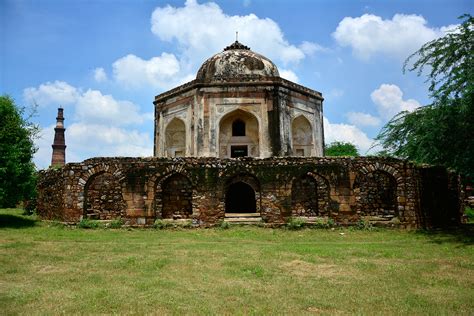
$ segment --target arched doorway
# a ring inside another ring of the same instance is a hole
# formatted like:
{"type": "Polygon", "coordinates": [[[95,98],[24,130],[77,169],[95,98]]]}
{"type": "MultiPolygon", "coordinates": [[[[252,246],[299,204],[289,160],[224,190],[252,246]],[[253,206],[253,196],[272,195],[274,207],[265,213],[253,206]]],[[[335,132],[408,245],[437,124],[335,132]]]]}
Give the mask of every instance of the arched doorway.
{"type": "Polygon", "coordinates": [[[219,121],[219,142],[218,146],[219,150],[219,157],[224,158],[233,158],[249,156],[252,157],[260,157],[259,146],[259,124],[257,118],[251,113],[238,109],[227,114],[219,121]]]}
{"type": "Polygon", "coordinates": [[[256,198],[254,189],[248,184],[244,182],[240,181],[232,184],[228,187],[226,194],[225,207],[226,213],[257,213],[256,198]]]}

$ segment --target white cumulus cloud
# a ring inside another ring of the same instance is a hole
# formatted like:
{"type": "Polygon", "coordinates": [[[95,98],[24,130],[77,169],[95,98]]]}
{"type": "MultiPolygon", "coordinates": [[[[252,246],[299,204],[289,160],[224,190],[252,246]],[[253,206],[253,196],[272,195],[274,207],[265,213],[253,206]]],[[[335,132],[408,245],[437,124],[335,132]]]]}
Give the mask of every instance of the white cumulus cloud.
{"type": "Polygon", "coordinates": [[[104,69],[105,68],[99,67],[94,70],[94,78],[96,82],[104,82],[108,80],[107,75],[104,69]]]}
{"type": "Polygon", "coordinates": [[[290,81],[297,83],[299,79],[298,78],[296,74],[292,71],[290,70],[282,69],[280,70],[279,71],[280,77],[281,77],[290,81]]]}
{"type": "Polygon", "coordinates": [[[392,84],[382,84],[378,89],[374,90],[371,94],[371,98],[376,106],[379,113],[381,117],[385,119],[389,119],[395,115],[402,111],[412,111],[422,105],[419,102],[413,99],[403,100],[403,93],[400,88],[396,85],[392,84]]]}
{"type": "Polygon", "coordinates": [[[456,27],[454,25],[439,27],[428,27],[427,22],[423,16],[419,15],[413,15],[395,14],[392,19],[384,19],[379,16],[371,14],[365,14],[359,17],[346,17],[341,21],[332,35],[340,46],[348,46],[352,48],[354,55],[366,61],[375,54],[383,54],[397,58],[404,59],[417,50],[425,43],[443,35],[447,30],[451,30],[456,27]]]}
{"type": "Polygon", "coordinates": [[[308,42],[302,43],[300,47],[291,44],[286,40],[282,31],[276,22],[268,18],[260,18],[254,14],[240,16],[227,14],[215,3],[211,2],[200,4],[193,0],[188,0],[183,7],[168,6],[155,8],[151,18],[151,31],[163,41],[176,41],[183,50],[184,54],[189,60],[201,63],[213,54],[220,51],[235,40],[237,30],[239,41],[249,46],[255,51],[284,64],[301,61],[309,53],[313,53],[319,47],[308,42]]]}
{"type": "Polygon", "coordinates": [[[153,143],[148,133],[139,132],[135,129],[126,129],[115,126],[108,126],[100,124],[91,124],[83,122],[79,122],[73,124],[68,127],[66,136],[67,138],[68,150],[72,150],[81,153],[81,158],[84,159],[97,156],[106,156],[110,157],[117,156],[153,156],[153,143]]]}
{"type": "Polygon", "coordinates": [[[349,142],[353,144],[358,148],[360,153],[363,155],[368,151],[374,141],[368,137],[364,132],[357,127],[353,125],[337,123],[332,123],[324,116],[324,127],[325,143],[328,144],[335,141],[349,142]]]}
{"type": "Polygon", "coordinates": [[[116,100],[110,95],[105,95],[97,90],[88,90],[79,97],[76,104],[76,118],[81,121],[107,123],[117,125],[121,125],[138,124],[144,122],[144,115],[140,113],[139,107],[133,103],[129,101],[116,100]]]}
{"type": "Polygon", "coordinates": [[[375,127],[380,125],[381,123],[381,119],[377,117],[367,113],[357,112],[347,112],[346,116],[349,122],[350,123],[359,127],[364,127],[366,126],[371,127],[375,127]]]}
{"type": "Polygon", "coordinates": [[[114,78],[120,83],[126,86],[135,88],[142,86],[149,86],[157,88],[164,87],[168,87],[175,82],[174,78],[180,72],[180,64],[175,55],[167,53],[162,53],[160,56],[145,60],[132,54],[126,56],[119,59],[113,63],[113,70],[114,78]]]}
{"type": "Polygon", "coordinates": [[[26,102],[32,104],[36,104],[40,106],[46,106],[50,105],[61,106],[67,105],[76,102],[80,94],[79,90],[65,82],[61,81],[55,81],[53,82],[49,82],[42,84],[38,87],[31,87],[24,89],[23,94],[24,98],[26,102]]]}

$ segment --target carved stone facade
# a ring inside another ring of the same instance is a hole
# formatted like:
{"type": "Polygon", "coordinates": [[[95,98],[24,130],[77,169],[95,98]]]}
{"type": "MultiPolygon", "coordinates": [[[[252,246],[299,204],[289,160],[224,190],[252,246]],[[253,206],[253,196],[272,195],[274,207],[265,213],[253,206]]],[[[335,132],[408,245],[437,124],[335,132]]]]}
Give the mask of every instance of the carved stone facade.
{"type": "Polygon", "coordinates": [[[201,67],[195,80],[159,95],[155,97],[155,136],[154,155],[158,157],[217,157],[224,158],[245,156],[263,158],[275,156],[323,156],[324,139],[323,134],[322,97],[321,93],[281,78],[277,68],[269,59],[254,52],[238,42],[235,43],[208,59],[201,67]]]}
{"type": "Polygon", "coordinates": [[[77,222],[83,218],[106,219],[122,218],[128,225],[152,225],[156,219],[191,219],[196,226],[214,225],[225,219],[227,214],[249,212],[258,214],[265,225],[280,225],[292,217],[331,219],[342,225],[354,224],[362,220],[367,220],[380,224],[412,228],[459,222],[461,213],[459,178],[442,168],[429,167],[418,167],[408,162],[394,159],[370,158],[310,158],[289,157],[264,159],[244,158],[235,159],[201,158],[93,158],[80,163],[71,163],[59,170],[41,171],[38,187],[38,212],[43,218],[77,222]]]}

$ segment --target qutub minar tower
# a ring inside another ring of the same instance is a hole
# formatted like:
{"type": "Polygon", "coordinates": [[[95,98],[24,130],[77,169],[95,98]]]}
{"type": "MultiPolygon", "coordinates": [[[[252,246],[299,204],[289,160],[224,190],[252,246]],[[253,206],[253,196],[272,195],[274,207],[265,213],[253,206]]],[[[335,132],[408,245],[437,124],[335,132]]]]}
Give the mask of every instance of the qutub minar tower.
{"type": "Polygon", "coordinates": [[[65,132],[64,123],[63,108],[59,107],[58,110],[58,114],[56,119],[56,123],[54,141],[52,145],[53,150],[52,157],[51,166],[65,166],[65,151],[66,147],[65,142],[65,132]]]}

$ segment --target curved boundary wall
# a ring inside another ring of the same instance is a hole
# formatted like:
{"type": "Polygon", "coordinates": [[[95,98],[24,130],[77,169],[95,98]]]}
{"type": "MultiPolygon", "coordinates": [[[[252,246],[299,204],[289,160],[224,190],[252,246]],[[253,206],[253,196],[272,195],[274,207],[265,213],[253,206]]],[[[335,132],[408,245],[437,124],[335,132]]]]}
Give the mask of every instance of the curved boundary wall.
{"type": "MultiPolygon", "coordinates": [[[[293,157],[258,159],[250,158],[228,159],[205,158],[92,158],[79,163],[70,163],[61,168],[41,171],[38,184],[38,214],[44,219],[76,223],[85,218],[104,220],[122,219],[129,226],[150,226],[158,219],[189,219],[197,226],[210,226],[220,223],[230,210],[225,198],[235,183],[250,187],[256,207],[252,212],[259,213],[263,222],[270,226],[284,224],[290,217],[300,217],[321,220],[331,219],[342,225],[356,224],[362,220],[384,225],[406,228],[425,228],[451,225],[460,223],[462,212],[460,181],[458,175],[448,172],[445,168],[420,166],[399,159],[371,157],[349,158],[301,158],[293,157]]],[[[248,198],[242,190],[242,201],[248,198]]]]}

